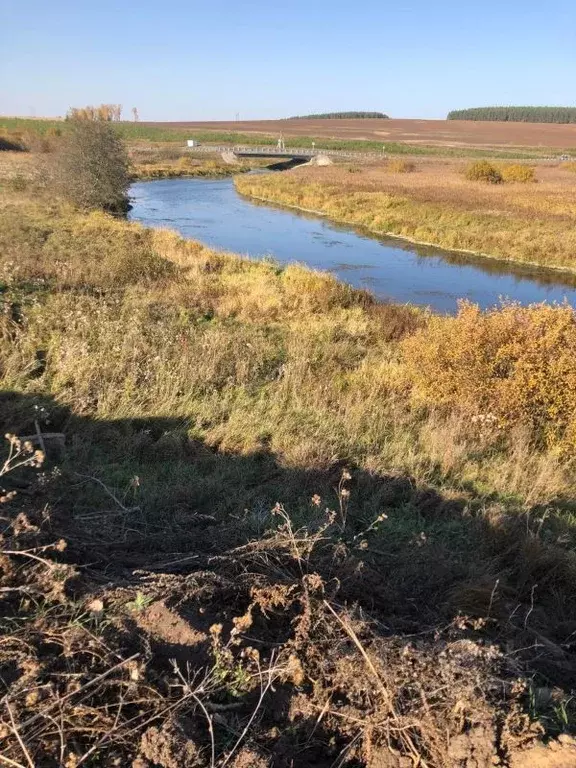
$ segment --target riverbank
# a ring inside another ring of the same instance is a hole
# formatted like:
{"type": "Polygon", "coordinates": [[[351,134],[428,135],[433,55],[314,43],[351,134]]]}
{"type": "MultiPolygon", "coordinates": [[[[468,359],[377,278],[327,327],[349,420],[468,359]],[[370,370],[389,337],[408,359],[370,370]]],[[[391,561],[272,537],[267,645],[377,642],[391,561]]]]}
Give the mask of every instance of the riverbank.
{"type": "Polygon", "coordinates": [[[576,486],[574,467],[576,322],[569,308],[507,309],[484,314],[465,307],[457,318],[438,318],[410,307],[378,304],[369,294],[302,266],[252,260],[98,213],[81,212],[59,202],[31,180],[2,182],[0,192],[0,419],[4,432],[43,441],[43,466],[3,472],[5,540],[1,576],[5,642],[0,649],[11,713],[19,725],[4,736],[10,760],[22,762],[22,741],[34,759],[61,756],[61,742],[78,759],[93,747],[99,759],[174,764],[270,766],[272,762],[327,768],[345,752],[357,766],[375,768],[392,753],[442,768],[484,755],[520,768],[537,755],[573,754],[574,704],[573,589],[576,537],[571,510],[576,486]],[[540,735],[564,737],[555,751],[538,745],[540,735]],[[51,727],[56,710],[62,726],[51,727]]]}
{"type": "Polygon", "coordinates": [[[132,178],[136,181],[145,181],[159,179],[184,178],[227,178],[238,174],[245,173],[251,169],[247,167],[237,167],[229,165],[208,163],[183,168],[176,165],[165,164],[153,165],[155,164],[136,166],[133,171],[132,178]]]}
{"type": "Polygon", "coordinates": [[[378,235],[400,237],[411,242],[521,263],[574,271],[576,267],[576,236],[573,224],[576,213],[576,194],[573,183],[573,173],[560,167],[539,166],[537,172],[538,184],[489,185],[464,179],[462,165],[438,163],[418,163],[414,173],[390,173],[386,166],[354,166],[323,169],[300,168],[289,174],[249,177],[235,181],[238,191],[259,200],[293,207],[328,217],[336,222],[362,227],[378,235]]]}
{"type": "Polygon", "coordinates": [[[270,165],[270,159],[255,158],[233,162],[225,162],[219,154],[205,155],[199,158],[192,155],[184,150],[167,147],[162,145],[146,147],[138,144],[130,147],[129,152],[132,163],[133,178],[138,181],[158,179],[177,178],[225,178],[257,169],[263,169],[270,165]]]}
{"type": "Polygon", "coordinates": [[[180,179],[135,183],[130,192],[132,207],[129,218],[146,226],[175,228],[184,237],[199,238],[210,247],[240,252],[255,258],[271,257],[283,264],[294,262],[294,254],[302,254],[303,263],[313,268],[328,270],[338,278],[358,288],[368,287],[378,300],[427,307],[436,312],[456,314],[459,298],[466,297],[486,309],[499,305],[502,297],[526,305],[539,302],[558,303],[567,302],[576,308],[576,275],[568,272],[482,258],[413,245],[401,239],[375,236],[361,228],[331,224],[321,215],[300,212],[289,207],[259,203],[237,192],[233,179],[180,179]]]}

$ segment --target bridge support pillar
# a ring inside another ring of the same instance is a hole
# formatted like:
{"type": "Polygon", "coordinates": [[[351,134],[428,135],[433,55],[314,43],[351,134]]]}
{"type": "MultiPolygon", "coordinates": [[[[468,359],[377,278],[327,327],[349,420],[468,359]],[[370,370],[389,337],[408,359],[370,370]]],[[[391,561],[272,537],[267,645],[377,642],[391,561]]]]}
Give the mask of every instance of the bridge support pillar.
{"type": "Polygon", "coordinates": [[[333,161],[326,155],[319,153],[314,156],[311,159],[307,164],[313,166],[328,166],[333,164],[333,161]]]}
{"type": "Polygon", "coordinates": [[[231,151],[225,151],[221,153],[222,160],[228,164],[235,165],[240,163],[238,156],[234,152],[230,150],[231,151]]]}

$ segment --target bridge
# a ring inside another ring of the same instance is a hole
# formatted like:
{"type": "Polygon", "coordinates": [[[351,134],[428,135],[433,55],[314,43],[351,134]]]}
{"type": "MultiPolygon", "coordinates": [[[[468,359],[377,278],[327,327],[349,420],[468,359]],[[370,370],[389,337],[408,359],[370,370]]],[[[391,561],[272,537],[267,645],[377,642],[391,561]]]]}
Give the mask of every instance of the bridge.
{"type": "Polygon", "coordinates": [[[316,148],[302,148],[278,147],[274,145],[265,145],[261,146],[251,145],[246,146],[240,145],[201,145],[186,148],[192,153],[231,153],[237,157],[272,157],[305,160],[320,156],[348,158],[381,158],[385,156],[384,149],[380,152],[358,152],[343,150],[316,148]]]}

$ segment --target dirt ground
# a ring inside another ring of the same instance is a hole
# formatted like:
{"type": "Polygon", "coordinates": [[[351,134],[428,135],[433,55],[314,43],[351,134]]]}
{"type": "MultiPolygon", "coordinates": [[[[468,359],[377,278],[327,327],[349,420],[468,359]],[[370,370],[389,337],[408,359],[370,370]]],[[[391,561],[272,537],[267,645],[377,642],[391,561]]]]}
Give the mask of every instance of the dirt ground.
{"type": "Polygon", "coordinates": [[[286,136],[313,136],[340,139],[358,139],[444,146],[514,147],[519,146],[561,148],[576,147],[576,125],[432,120],[402,119],[315,119],[294,120],[175,122],[145,123],[162,127],[184,127],[197,130],[216,130],[249,133],[282,133],[286,136]]]}
{"type": "MultiPolygon", "coordinates": [[[[374,604],[390,602],[390,582],[364,558],[365,549],[333,535],[333,514],[320,515],[310,529],[295,529],[282,505],[272,510],[277,522],[265,536],[240,544],[237,525],[212,521],[209,536],[200,535],[206,520],[196,520],[196,550],[158,561],[146,541],[140,550],[114,536],[115,555],[110,560],[84,523],[50,507],[49,497],[62,494],[60,478],[34,475],[34,454],[28,464],[2,481],[19,490],[4,494],[0,588],[3,631],[0,635],[0,679],[4,691],[0,733],[0,762],[19,767],[130,766],[134,768],[493,768],[570,768],[576,765],[576,742],[566,732],[544,744],[544,726],[526,713],[529,698],[553,711],[562,704],[557,687],[529,688],[520,657],[489,638],[497,631],[495,620],[459,616],[456,620],[408,632],[405,616],[374,612],[374,604]],[[139,567],[126,567],[131,558],[139,567]]],[[[539,656],[568,680],[575,672],[561,647],[549,642],[539,656]]],[[[517,638],[522,648],[534,644],[528,632],[517,638]]]]}

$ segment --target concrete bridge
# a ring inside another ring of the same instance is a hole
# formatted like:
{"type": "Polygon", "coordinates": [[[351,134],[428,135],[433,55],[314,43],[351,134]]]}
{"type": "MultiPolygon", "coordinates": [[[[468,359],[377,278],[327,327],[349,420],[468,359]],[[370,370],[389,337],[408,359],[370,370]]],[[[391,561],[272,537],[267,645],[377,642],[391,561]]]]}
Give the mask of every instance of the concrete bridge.
{"type": "Polygon", "coordinates": [[[202,144],[192,147],[188,147],[188,151],[192,153],[230,153],[237,157],[269,157],[286,158],[305,161],[319,156],[349,158],[381,158],[385,156],[384,151],[380,152],[356,152],[352,151],[317,148],[302,148],[278,147],[274,145],[252,146],[232,145],[207,145],[202,144]]]}

